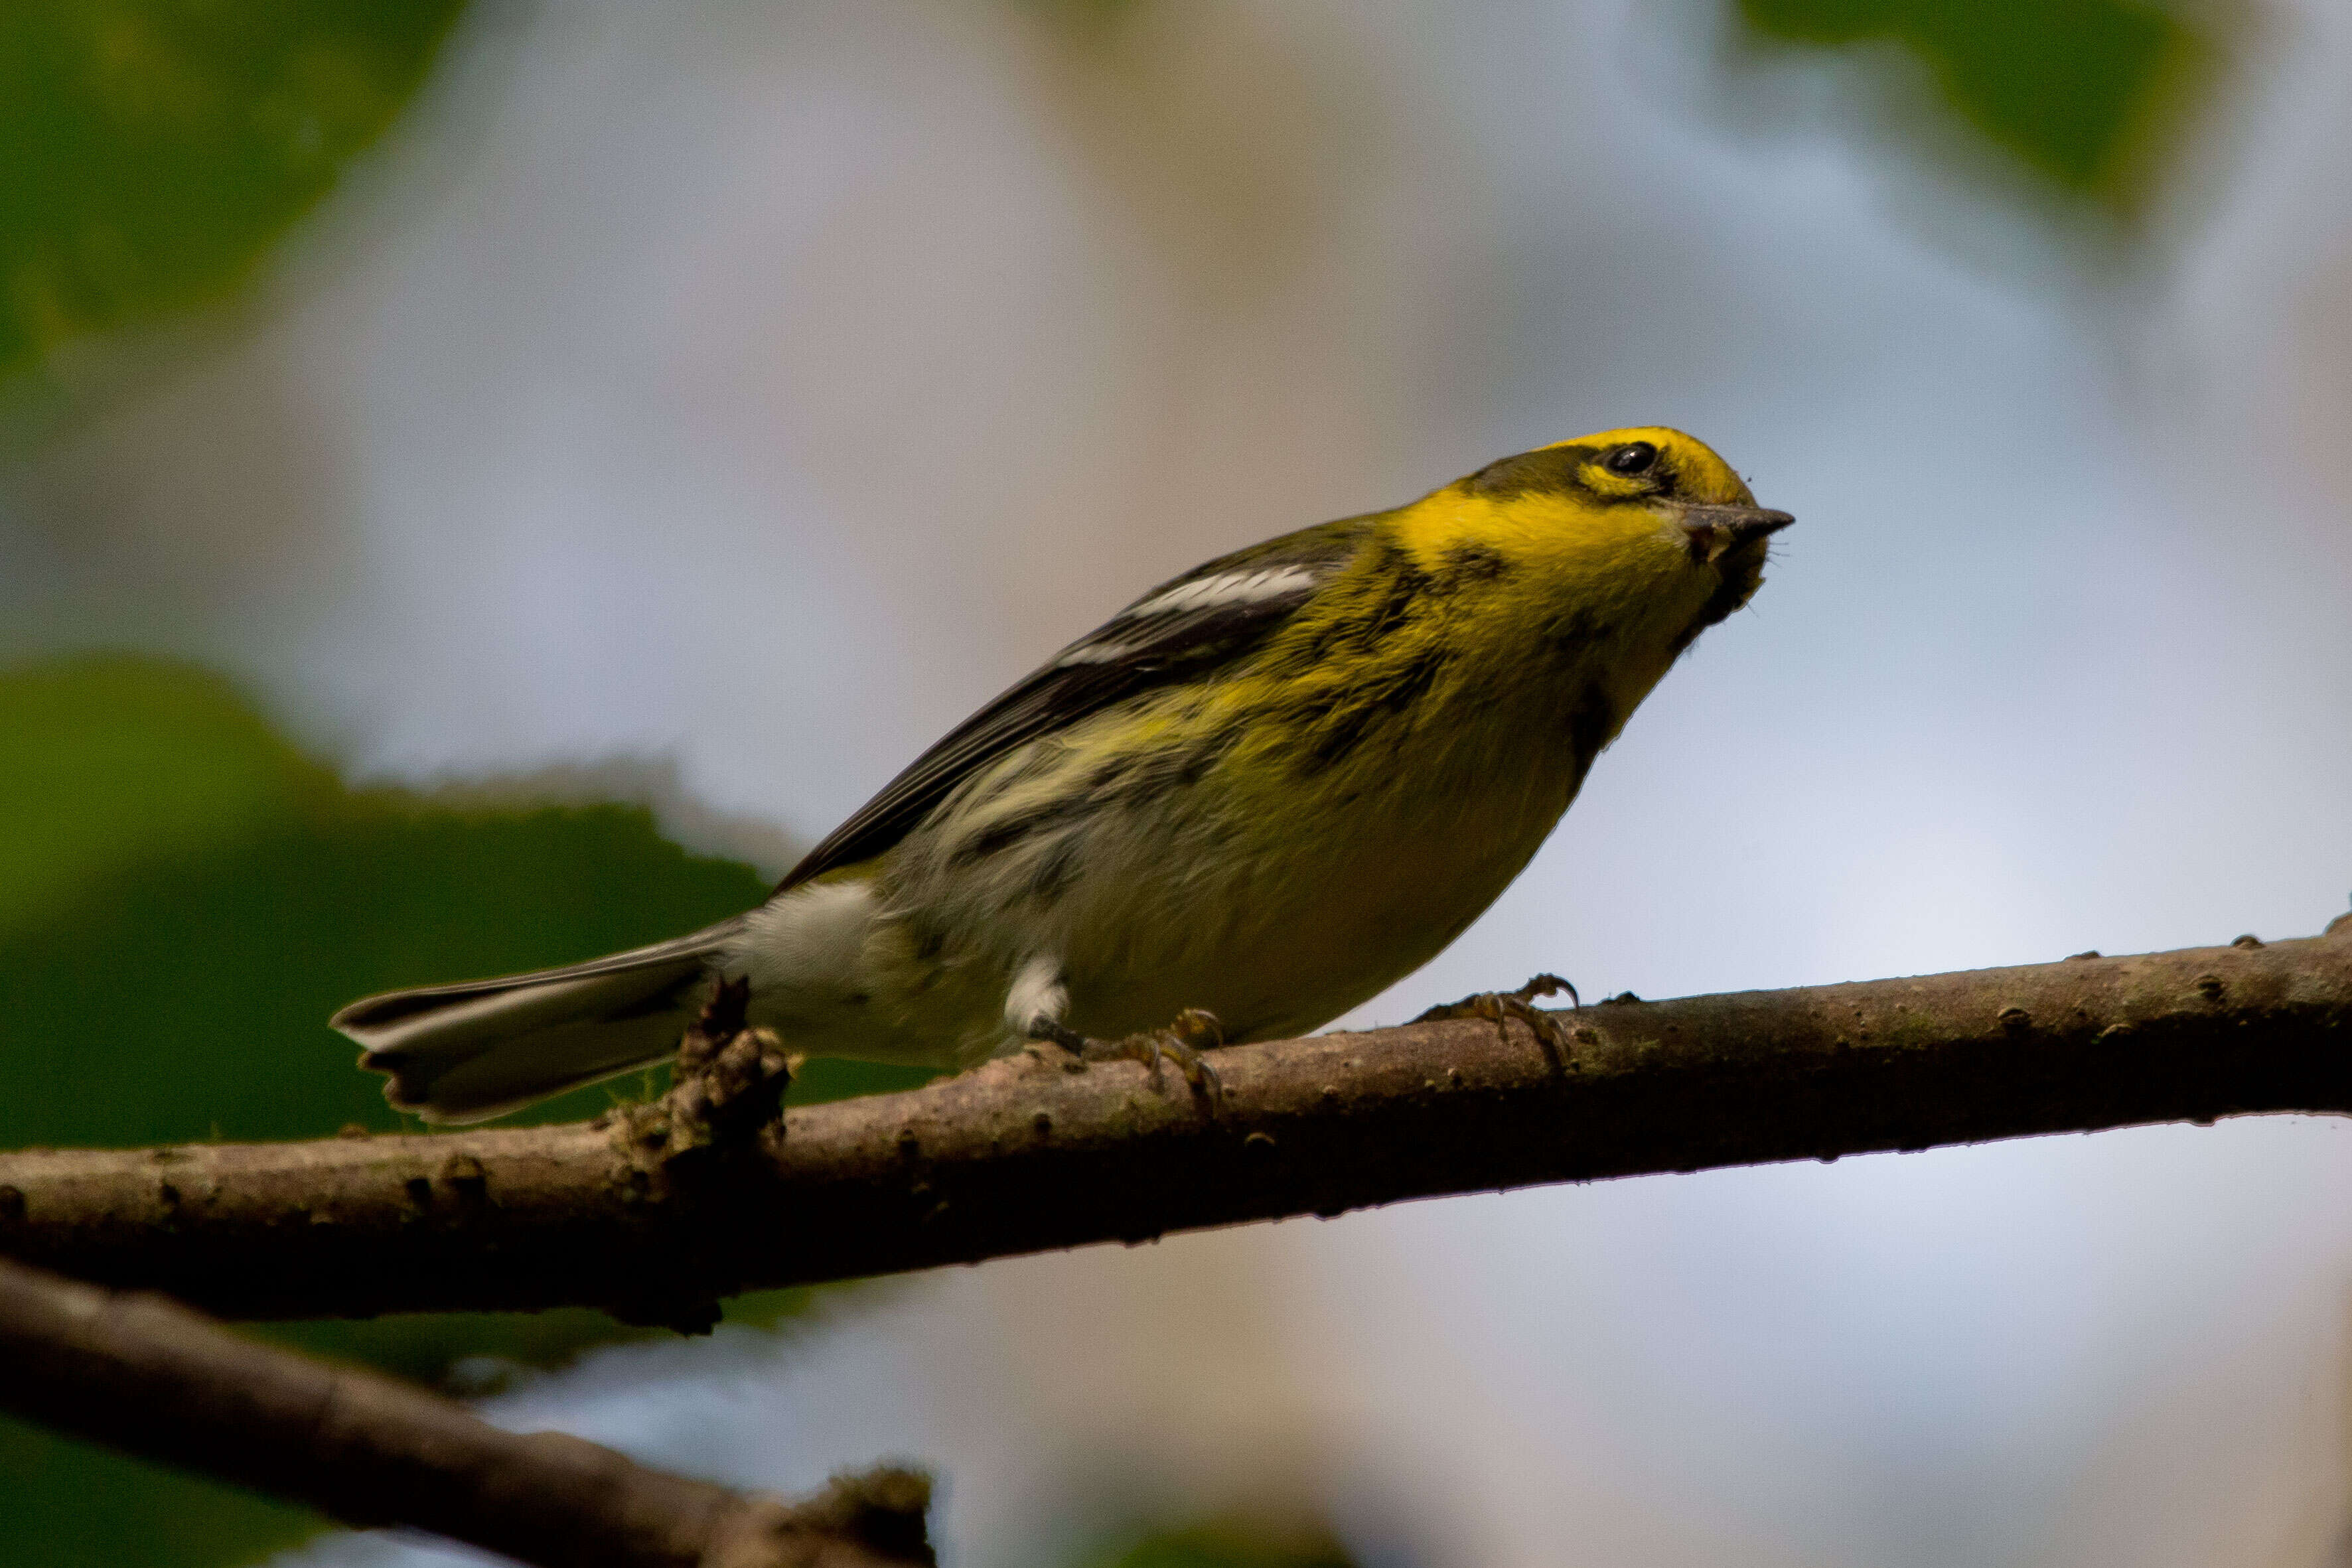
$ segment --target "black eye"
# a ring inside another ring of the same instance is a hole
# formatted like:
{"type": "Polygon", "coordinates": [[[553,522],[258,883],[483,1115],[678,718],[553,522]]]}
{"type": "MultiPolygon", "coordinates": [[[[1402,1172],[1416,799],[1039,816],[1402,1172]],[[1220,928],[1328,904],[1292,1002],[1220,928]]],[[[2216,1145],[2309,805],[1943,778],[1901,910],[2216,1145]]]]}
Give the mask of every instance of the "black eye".
{"type": "Polygon", "coordinates": [[[1647,472],[1655,463],[1660,452],[1654,444],[1645,442],[1635,442],[1615,448],[1604,459],[1604,466],[1612,473],[1622,476],[1633,476],[1647,472]]]}

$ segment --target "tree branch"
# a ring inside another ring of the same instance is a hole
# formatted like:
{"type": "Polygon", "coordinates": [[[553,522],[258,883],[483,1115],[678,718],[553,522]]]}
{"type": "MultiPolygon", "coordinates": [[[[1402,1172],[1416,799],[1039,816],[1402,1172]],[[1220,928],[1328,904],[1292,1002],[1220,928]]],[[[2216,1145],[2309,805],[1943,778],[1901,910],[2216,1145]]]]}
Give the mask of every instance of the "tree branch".
{"type": "Polygon", "coordinates": [[[1433,1195],[2266,1112],[2352,1112],[2352,916],[2317,938],[1787,990],[1599,1005],[1560,1016],[1573,1038],[1555,1061],[1523,1026],[1460,1020],[1233,1048],[1216,1053],[1226,1104],[1214,1119],[1172,1072],[1155,1087],[1139,1064],[1114,1061],[1075,1071],[1022,1056],[912,1092],[798,1109],[745,1138],[670,1137],[657,1109],[573,1126],[135,1151],[33,1151],[0,1155],[0,1251],[109,1284],[162,1289],[230,1316],[268,1317],[596,1304],[638,1322],[705,1324],[717,1298],[748,1289],[863,1276],[1301,1213],[1322,1214],[1433,1195]]]}
{"type": "Polygon", "coordinates": [[[159,1296],[118,1294],[0,1260],[0,1406],[74,1435],[306,1502],[352,1525],[408,1524],[547,1568],[886,1568],[934,1562],[923,1528],[929,1483],[902,1469],[838,1479],[824,1495],[798,1506],[646,1468],[608,1448],[557,1432],[513,1435],[479,1420],[457,1405],[384,1377],[247,1341],[159,1296]]]}

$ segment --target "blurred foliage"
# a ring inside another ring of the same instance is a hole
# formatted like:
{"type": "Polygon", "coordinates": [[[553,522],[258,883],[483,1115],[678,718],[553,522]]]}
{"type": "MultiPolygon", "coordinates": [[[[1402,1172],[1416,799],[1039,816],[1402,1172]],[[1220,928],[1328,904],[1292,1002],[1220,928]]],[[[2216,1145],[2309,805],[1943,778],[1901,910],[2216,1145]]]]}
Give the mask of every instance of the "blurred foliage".
{"type": "Polygon", "coordinates": [[[1917,59],[1947,106],[1974,131],[2060,192],[2126,214],[2144,198],[2196,99],[2210,86],[2219,62],[2217,8],[2190,13],[2133,0],[1736,0],[1738,13],[1755,37],[1786,45],[1841,47],[1882,41],[1898,45],[1917,59]]]}
{"type": "MultiPolygon", "coordinates": [[[[220,680],[180,665],[99,657],[0,674],[0,1147],[319,1136],[352,1123],[389,1132],[403,1123],[324,1019],[342,1001],[386,987],[561,963],[675,934],[745,908],[765,895],[766,880],[746,864],[691,855],[663,840],[639,807],[457,808],[407,790],[353,790],[295,750],[220,680]]],[[[0,1534],[16,1560],[56,1565],[237,1563],[321,1527],[314,1516],[0,1421],[0,1534]]],[[[555,1365],[592,1343],[638,1334],[590,1310],[514,1315],[456,1314],[276,1326],[268,1334],[432,1382],[462,1358],[555,1365]]],[[[826,1063],[793,1087],[796,1102],[904,1086],[922,1075],[856,1063],[826,1063]]],[[[660,1086],[654,1073],[573,1092],[514,1120],[575,1120],[660,1086]]],[[[730,1321],[768,1324],[802,1308],[806,1292],[777,1292],[730,1303],[730,1321]]]]}
{"type": "Polygon", "coordinates": [[[1225,1520],[1144,1534],[1084,1560],[1084,1568],[1353,1568],[1354,1558],[1320,1525],[1269,1524],[1225,1520]]]}
{"type": "MultiPolygon", "coordinates": [[[[691,856],[659,838],[646,810],[625,806],[452,810],[404,790],[351,791],[275,735],[220,681],[180,667],[115,658],[54,664],[0,677],[0,984],[11,1000],[0,1025],[0,1144],[99,1145],[315,1136],[352,1123],[387,1131],[403,1125],[324,1018],[356,995],[422,980],[526,969],[671,936],[757,903],[765,880],[743,864],[691,856]]],[[[578,1119],[610,1103],[607,1086],[551,1101],[520,1120],[578,1119]]]]}
{"type": "Polygon", "coordinates": [[[465,0],[9,0],[0,6],[0,376],[40,363],[61,340],[218,295],[240,282],[272,241],[326,193],[349,159],[375,140],[416,89],[465,0]]]}

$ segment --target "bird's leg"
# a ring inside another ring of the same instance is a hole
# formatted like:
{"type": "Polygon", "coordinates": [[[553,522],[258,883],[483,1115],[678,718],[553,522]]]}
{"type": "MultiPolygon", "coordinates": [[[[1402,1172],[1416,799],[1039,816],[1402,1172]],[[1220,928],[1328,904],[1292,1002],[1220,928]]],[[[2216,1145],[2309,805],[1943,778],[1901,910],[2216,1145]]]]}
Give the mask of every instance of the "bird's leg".
{"type": "Polygon", "coordinates": [[[1410,1021],[1416,1023],[1472,1018],[1492,1020],[1503,1042],[1508,1044],[1510,1019],[1526,1023],[1556,1067],[1565,1063],[1570,1048],[1567,1029],[1555,1015],[1535,1008],[1534,999],[1565,991],[1573,1006],[1580,1007],[1580,999],[1573,984],[1548,972],[1537,975],[1513,992],[1479,992],[1454,1003],[1434,1006],[1410,1021]]]}
{"type": "Polygon", "coordinates": [[[1205,1009],[1185,1009],[1167,1027],[1108,1042],[1089,1039],[1061,1021],[1070,1001],[1057,958],[1042,955],[1028,961],[1013,977],[1006,1001],[1005,1019],[1016,1035],[1032,1042],[1050,1043],[1071,1054],[1073,1071],[1090,1061],[1127,1059],[1145,1062],[1155,1088],[1160,1082],[1161,1060],[1174,1060],[1189,1085],[1206,1097],[1213,1116],[1223,1104],[1223,1082],[1201,1052],[1224,1043],[1222,1022],[1205,1009]]]}
{"type": "Polygon", "coordinates": [[[1059,1048],[1076,1060],[1069,1070],[1077,1071],[1083,1068],[1090,1048],[1097,1043],[1062,1024],[1057,1019],[1041,1016],[1031,1019],[1025,1031],[1026,1038],[1034,1044],[1049,1044],[1059,1048]]]}
{"type": "Polygon", "coordinates": [[[1160,1082],[1160,1063],[1163,1058],[1174,1061],[1189,1087],[1205,1097],[1213,1116],[1224,1103],[1222,1080],[1202,1053],[1223,1044],[1223,1028],[1214,1014],[1202,1008],[1184,1009],[1167,1027],[1128,1036],[1116,1041],[1087,1041],[1085,1054],[1091,1060],[1136,1060],[1145,1063],[1155,1086],[1160,1082]]]}
{"type": "MultiPolygon", "coordinates": [[[[1005,1003],[1005,1019],[1015,1034],[1033,1044],[1056,1046],[1069,1058],[1062,1068],[1069,1072],[1084,1071],[1088,1040],[1061,1021],[1070,1001],[1058,958],[1049,954],[1031,957],[1013,977],[1005,1003]]],[[[1033,1050],[1031,1055],[1043,1065],[1047,1061],[1044,1053],[1033,1050]]]]}

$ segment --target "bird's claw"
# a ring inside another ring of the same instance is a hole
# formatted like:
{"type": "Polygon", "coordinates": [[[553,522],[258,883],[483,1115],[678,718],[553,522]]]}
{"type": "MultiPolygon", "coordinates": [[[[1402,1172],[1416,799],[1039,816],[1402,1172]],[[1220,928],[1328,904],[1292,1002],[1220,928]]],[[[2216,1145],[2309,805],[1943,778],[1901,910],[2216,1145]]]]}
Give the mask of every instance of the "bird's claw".
{"type": "Polygon", "coordinates": [[[1202,1052],[1223,1044],[1223,1027],[1214,1014],[1202,1009],[1185,1009],[1165,1028],[1134,1034],[1114,1041],[1086,1041],[1085,1055],[1091,1060],[1133,1060],[1145,1063],[1155,1088],[1161,1081],[1161,1061],[1172,1061],[1189,1087],[1205,1097],[1213,1115],[1223,1106],[1223,1091],[1221,1078],[1202,1052]]]}
{"type": "Polygon", "coordinates": [[[1566,992],[1574,1008],[1581,1005],[1575,987],[1564,978],[1542,972],[1511,992],[1479,992],[1458,1001],[1432,1008],[1410,1021],[1416,1023],[1473,1018],[1486,1019],[1495,1024],[1501,1042],[1508,1044],[1510,1020],[1524,1022],[1554,1062],[1564,1062],[1570,1049],[1569,1030],[1555,1015],[1534,1007],[1535,999],[1566,992]]]}

